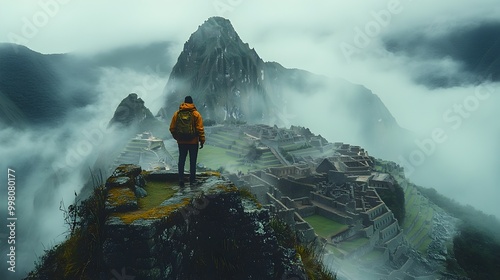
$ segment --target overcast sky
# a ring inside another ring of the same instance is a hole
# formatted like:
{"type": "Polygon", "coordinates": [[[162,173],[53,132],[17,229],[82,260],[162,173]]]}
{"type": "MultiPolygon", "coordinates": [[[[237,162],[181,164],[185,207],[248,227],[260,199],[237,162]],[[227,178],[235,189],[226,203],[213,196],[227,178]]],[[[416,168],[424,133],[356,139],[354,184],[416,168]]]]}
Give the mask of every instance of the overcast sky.
{"type": "Polygon", "coordinates": [[[58,53],[75,52],[96,53],[127,45],[163,41],[175,42],[171,55],[175,59],[182,49],[182,45],[197,28],[210,16],[224,16],[230,20],[243,41],[249,43],[265,61],[276,61],[289,68],[298,68],[333,77],[339,77],[364,85],[380,97],[401,126],[416,132],[420,140],[430,137],[436,128],[445,130],[447,138],[428,157],[425,163],[416,167],[415,180],[422,184],[431,184],[446,195],[464,203],[469,203],[488,213],[500,216],[500,210],[493,197],[500,197],[499,185],[496,175],[499,165],[497,144],[500,136],[497,109],[499,103],[498,70],[500,7],[497,0],[450,0],[442,1],[418,0],[334,1],[330,0],[306,1],[220,0],[163,1],[31,0],[0,0],[0,42],[16,42],[42,53],[58,53]],[[470,110],[461,113],[455,110],[465,104],[470,110]],[[425,173],[433,170],[435,174],[426,180],[425,173]],[[481,84],[485,77],[490,77],[491,83],[481,84]],[[486,193],[478,194],[474,189],[483,189],[486,193]],[[443,176],[435,176],[437,170],[443,176]]]}
{"type": "MultiPolygon", "coordinates": [[[[153,41],[172,41],[178,44],[174,54],[180,53],[182,45],[203,21],[211,16],[220,15],[229,19],[244,42],[248,42],[265,61],[276,61],[289,68],[301,68],[315,73],[346,78],[350,81],[363,84],[376,92],[403,126],[419,125],[405,113],[406,109],[399,104],[412,104],[418,96],[410,92],[394,94],[396,88],[406,86],[407,80],[430,78],[420,73],[431,63],[437,71],[456,69],[457,62],[446,58],[446,54],[430,61],[421,58],[410,63],[404,53],[390,53],[383,46],[385,41],[422,33],[437,36],[453,32],[463,25],[480,24],[500,18],[500,6],[493,0],[466,1],[392,0],[362,1],[315,1],[314,5],[306,1],[271,1],[224,0],[218,1],[146,1],[45,0],[35,1],[27,0],[15,1],[1,0],[0,19],[0,42],[18,42],[36,51],[44,53],[59,53],[79,51],[94,52],[131,44],[143,44],[153,41]],[[397,78],[399,84],[387,84],[387,78],[397,78]],[[419,73],[421,77],[415,77],[415,72],[419,73]]],[[[420,49],[426,50],[434,45],[422,45],[420,49]]],[[[413,91],[426,91],[416,87],[413,91]]],[[[405,48],[404,41],[398,47],[405,48]]],[[[410,47],[415,45],[410,39],[410,47]]]]}

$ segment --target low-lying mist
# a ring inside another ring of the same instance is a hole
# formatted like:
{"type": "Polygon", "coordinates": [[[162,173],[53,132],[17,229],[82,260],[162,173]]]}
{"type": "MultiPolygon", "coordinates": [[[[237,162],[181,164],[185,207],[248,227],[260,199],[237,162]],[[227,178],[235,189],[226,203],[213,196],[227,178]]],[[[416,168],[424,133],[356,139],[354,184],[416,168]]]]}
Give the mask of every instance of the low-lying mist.
{"type": "MultiPolygon", "coordinates": [[[[114,149],[127,142],[134,132],[124,128],[108,127],[108,123],[120,101],[130,93],[135,92],[154,108],[155,104],[160,105],[160,95],[166,82],[166,77],[157,72],[138,71],[108,67],[97,69],[100,82],[92,88],[97,94],[96,102],[69,112],[64,119],[58,121],[58,126],[39,126],[21,129],[22,128],[5,127],[0,132],[0,152],[2,159],[0,166],[2,170],[14,169],[16,178],[16,215],[17,219],[16,254],[16,270],[22,274],[30,271],[34,266],[34,262],[45,250],[62,241],[66,237],[69,228],[65,223],[61,205],[67,207],[75,201],[75,193],[79,195],[89,180],[92,172],[102,172],[105,176],[109,170],[94,170],[95,167],[102,167],[97,160],[102,153],[114,149]]],[[[1,235],[2,247],[7,245],[6,235],[1,235]]],[[[0,213],[2,217],[7,217],[6,208],[2,206],[0,213]]],[[[7,182],[7,173],[3,171],[0,180],[7,182]]],[[[2,263],[1,275],[7,272],[6,264],[2,263]]]]}
{"type": "Polygon", "coordinates": [[[500,84],[486,81],[478,84],[454,88],[437,90],[432,93],[403,79],[397,80],[398,76],[386,76],[386,81],[395,85],[389,93],[381,88],[375,78],[367,80],[369,84],[374,84],[375,92],[385,104],[380,104],[370,94],[355,86],[347,87],[337,83],[330,83],[306,96],[301,92],[290,89],[284,99],[281,126],[300,125],[310,128],[313,133],[320,134],[331,142],[344,142],[364,147],[372,155],[379,158],[396,162],[405,168],[406,176],[415,183],[424,187],[432,187],[442,194],[464,205],[469,205],[490,215],[500,217],[497,200],[500,196],[498,166],[498,140],[500,136],[496,106],[500,101],[500,84]],[[394,95],[396,100],[407,97],[411,102],[391,102],[394,95]],[[386,105],[389,112],[384,111],[386,105]]]}

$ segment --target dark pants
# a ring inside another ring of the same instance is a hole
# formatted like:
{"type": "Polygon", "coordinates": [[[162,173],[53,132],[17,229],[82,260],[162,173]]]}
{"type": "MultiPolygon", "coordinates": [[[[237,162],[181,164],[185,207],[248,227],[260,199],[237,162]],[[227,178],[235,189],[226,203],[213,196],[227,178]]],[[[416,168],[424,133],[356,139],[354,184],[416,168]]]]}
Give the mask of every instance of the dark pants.
{"type": "Polygon", "coordinates": [[[187,156],[188,152],[189,153],[190,165],[190,175],[189,179],[191,183],[195,181],[196,175],[196,166],[198,150],[198,144],[178,144],[179,152],[178,170],[179,176],[179,181],[182,182],[184,181],[184,171],[185,163],[187,156]]]}

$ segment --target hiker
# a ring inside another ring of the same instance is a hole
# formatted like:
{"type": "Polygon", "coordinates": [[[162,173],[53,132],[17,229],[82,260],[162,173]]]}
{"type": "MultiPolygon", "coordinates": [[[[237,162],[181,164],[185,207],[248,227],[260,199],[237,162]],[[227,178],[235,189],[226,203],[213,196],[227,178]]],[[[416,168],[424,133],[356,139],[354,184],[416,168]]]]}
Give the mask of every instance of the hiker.
{"type": "Polygon", "coordinates": [[[184,187],[184,169],[187,156],[189,152],[190,172],[189,180],[191,185],[196,184],[196,166],[198,150],[198,142],[201,150],[205,142],[205,138],[203,122],[201,114],[197,110],[194,104],[191,96],[186,96],[184,102],[179,106],[179,110],[174,113],[170,125],[170,131],[174,139],[177,140],[179,151],[178,170],[180,187],[184,187]]]}

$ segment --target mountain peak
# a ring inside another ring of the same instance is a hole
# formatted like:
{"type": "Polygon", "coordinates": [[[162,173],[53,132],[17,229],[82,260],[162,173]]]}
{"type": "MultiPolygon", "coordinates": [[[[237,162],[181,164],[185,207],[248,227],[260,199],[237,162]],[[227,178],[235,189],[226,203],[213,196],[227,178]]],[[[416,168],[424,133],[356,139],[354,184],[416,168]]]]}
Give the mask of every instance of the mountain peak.
{"type": "Polygon", "coordinates": [[[269,110],[261,108],[266,102],[266,95],[263,87],[264,73],[264,63],[254,50],[241,40],[229,20],[221,17],[211,17],[204,22],[190,37],[186,43],[173,69],[166,87],[167,102],[159,113],[163,118],[168,120],[186,95],[191,95],[205,119],[211,119],[217,122],[253,119],[268,115],[269,110]],[[248,105],[255,105],[250,109],[248,105]]]}
{"type": "Polygon", "coordinates": [[[211,17],[205,21],[201,26],[200,24],[198,31],[212,31],[207,34],[209,35],[216,36],[218,32],[219,34],[220,35],[225,34],[232,35],[236,34],[236,32],[233,27],[230,21],[229,20],[222,17],[214,16],[215,17],[211,17]]]}
{"type": "Polygon", "coordinates": [[[215,16],[208,19],[201,25],[198,28],[190,37],[186,43],[184,49],[186,51],[190,51],[196,49],[203,49],[209,51],[222,51],[226,52],[236,50],[238,54],[241,54],[250,51],[248,44],[245,44],[240,38],[229,20],[222,17],[215,16]]]}

